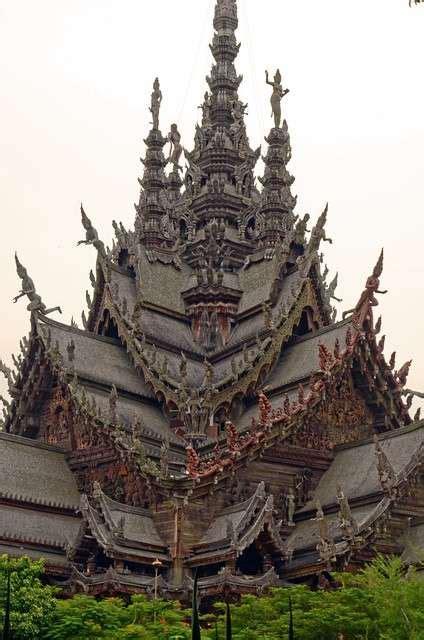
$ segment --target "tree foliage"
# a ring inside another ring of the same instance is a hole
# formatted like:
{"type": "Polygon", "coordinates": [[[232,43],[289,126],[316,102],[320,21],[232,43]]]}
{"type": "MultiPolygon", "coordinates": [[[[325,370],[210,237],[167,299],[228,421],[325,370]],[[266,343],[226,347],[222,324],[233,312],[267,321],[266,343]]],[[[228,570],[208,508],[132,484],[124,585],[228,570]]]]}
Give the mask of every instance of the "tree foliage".
{"type": "Polygon", "coordinates": [[[114,598],[100,600],[84,595],[78,595],[71,599],[58,602],[51,626],[43,637],[47,640],[151,640],[189,640],[191,636],[190,626],[188,622],[189,614],[180,608],[178,602],[161,600],[150,600],[142,596],[133,596],[128,607],[122,599],[114,598]]]}
{"type": "MultiPolygon", "coordinates": [[[[232,608],[233,640],[277,640],[290,638],[290,599],[293,613],[294,637],[298,640],[337,640],[341,638],[351,640],[424,640],[424,582],[413,570],[405,574],[401,559],[379,557],[367,568],[355,575],[345,574],[337,576],[342,588],[333,591],[313,590],[301,585],[286,589],[274,589],[268,597],[245,596],[239,605],[232,608]]],[[[221,615],[218,625],[220,638],[224,638],[225,615],[223,605],[216,605],[221,615]]]]}
{"type": "Polygon", "coordinates": [[[50,623],[56,604],[55,597],[56,589],[52,587],[43,585],[40,579],[44,570],[42,562],[31,562],[28,558],[10,559],[3,554],[0,558],[0,629],[3,629],[7,596],[7,576],[10,571],[10,625],[11,631],[10,636],[13,640],[30,639],[36,640],[41,637],[42,630],[50,623]]]}
{"type": "MultiPolygon", "coordinates": [[[[407,571],[399,558],[378,557],[373,563],[357,574],[342,574],[336,577],[341,587],[333,591],[311,590],[304,585],[274,589],[266,597],[244,596],[239,604],[229,607],[224,603],[218,603],[213,612],[201,617],[201,640],[223,640],[229,636],[234,640],[287,640],[293,636],[297,640],[409,640],[424,640],[424,579],[414,570],[407,571]],[[290,629],[291,611],[294,630],[290,629]]],[[[175,601],[152,600],[142,596],[133,596],[129,604],[118,597],[100,600],[80,594],[69,600],[55,600],[54,589],[41,584],[42,563],[31,563],[26,557],[19,560],[11,560],[11,616],[13,640],[192,640],[191,610],[185,610],[175,601]]],[[[4,607],[7,561],[4,556],[0,561],[0,613],[4,614],[4,607]]]]}

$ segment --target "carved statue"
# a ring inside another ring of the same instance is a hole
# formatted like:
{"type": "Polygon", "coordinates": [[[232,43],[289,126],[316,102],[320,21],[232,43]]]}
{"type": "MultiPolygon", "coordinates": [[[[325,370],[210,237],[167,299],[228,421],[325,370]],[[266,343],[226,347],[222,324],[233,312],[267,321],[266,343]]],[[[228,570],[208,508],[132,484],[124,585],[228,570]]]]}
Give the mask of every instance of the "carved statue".
{"type": "Polygon", "coordinates": [[[108,398],[109,406],[109,420],[111,424],[116,424],[117,420],[117,410],[118,394],[115,385],[112,385],[111,391],[108,398]]]}
{"type": "Polygon", "coordinates": [[[323,212],[318,219],[317,223],[312,230],[310,240],[308,246],[308,254],[310,255],[315,252],[318,253],[320,247],[321,241],[332,243],[332,239],[326,237],[325,226],[327,218],[328,208],[328,203],[323,212]]]}
{"type": "Polygon", "coordinates": [[[398,382],[400,386],[405,386],[412,362],[412,360],[409,360],[402,366],[396,374],[396,377],[398,382]]]}
{"type": "Polygon", "coordinates": [[[310,214],[306,213],[304,217],[299,219],[296,225],[295,231],[294,242],[299,245],[303,245],[305,242],[305,233],[310,231],[307,229],[307,225],[310,218],[310,214]]]}
{"type": "Polygon", "coordinates": [[[159,116],[162,99],[163,97],[160,88],[159,78],[155,78],[153,86],[153,91],[151,95],[151,103],[150,112],[152,113],[153,121],[152,123],[154,131],[159,129],[159,116]]]}
{"type": "Polygon", "coordinates": [[[334,541],[330,534],[328,524],[326,520],[320,503],[317,501],[316,507],[317,511],[315,520],[318,522],[319,528],[319,542],[317,546],[317,551],[319,552],[321,560],[325,562],[329,565],[332,560],[335,560],[336,551],[334,541]]]}
{"type": "Polygon", "coordinates": [[[168,160],[168,163],[172,163],[174,171],[178,170],[182,171],[182,167],[178,163],[182,153],[183,149],[181,142],[181,135],[178,130],[177,124],[173,123],[175,124],[171,124],[171,129],[168,135],[168,140],[170,143],[170,148],[168,160]]]}
{"type": "Polygon", "coordinates": [[[281,120],[281,101],[284,96],[289,93],[289,89],[283,89],[281,82],[282,78],[278,68],[273,79],[272,83],[269,79],[269,75],[267,70],[266,73],[266,83],[273,87],[273,92],[271,98],[271,103],[272,111],[271,116],[274,117],[275,128],[280,128],[281,120]]]}
{"type": "Polygon", "coordinates": [[[203,127],[207,127],[211,125],[211,95],[206,91],[204,95],[204,100],[203,104],[198,107],[202,110],[202,125],[203,127]]]}
{"type": "Polygon", "coordinates": [[[164,477],[167,477],[169,472],[169,444],[168,442],[164,440],[161,447],[160,458],[160,466],[161,472],[164,477]]]}
{"type": "Polygon", "coordinates": [[[378,305],[378,301],[375,296],[375,294],[386,294],[388,290],[380,291],[379,289],[380,281],[379,279],[383,270],[384,251],[382,250],[378,260],[374,268],[372,275],[367,279],[365,287],[355,308],[348,310],[343,313],[343,319],[350,314],[357,316],[361,314],[362,309],[366,306],[373,307],[378,305]]]}
{"type": "Polygon", "coordinates": [[[339,298],[335,296],[335,292],[338,285],[338,274],[337,272],[334,278],[329,285],[326,292],[329,300],[333,299],[340,303],[343,301],[339,298]]]}
{"type": "Polygon", "coordinates": [[[102,258],[106,258],[106,252],[104,244],[99,238],[97,231],[92,225],[92,224],[85,212],[82,203],[80,207],[82,224],[86,232],[86,236],[85,240],[81,240],[77,243],[77,247],[83,244],[88,245],[93,245],[97,250],[99,254],[102,258]]]}
{"type": "Polygon", "coordinates": [[[340,527],[345,534],[348,539],[352,539],[358,532],[358,528],[356,523],[352,515],[349,503],[340,485],[337,485],[337,500],[339,504],[339,517],[340,527]]]}
{"type": "Polygon", "coordinates": [[[203,366],[204,366],[204,373],[203,386],[209,387],[213,384],[214,374],[214,372],[213,365],[205,358],[203,366]]]}
{"type": "Polygon", "coordinates": [[[232,102],[231,114],[236,125],[241,125],[243,122],[243,118],[246,114],[246,110],[248,105],[237,99],[232,102]]]}
{"type": "Polygon", "coordinates": [[[185,355],[182,351],[181,354],[181,358],[179,366],[179,370],[181,378],[185,380],[187,376],[187,360],[185,355]]]}
{"type": "Polygon", "coordinates": [[[15,254],[15,258],[17,273],[22,282],[22,288],[18,295],[13,298],[13,302],[16,303],[22,296],[27,296],[30,302],[27,307],[27,310],[31,312],[36,312],[38,311],[44,315],[47,315],[55,311],[59,311],[60,314],[62,309],[58,306],[53,308],[47,309],[40,296],[37,294],[33,280],[29,276],[25,267],[20,262],[16,253],[15,254]]]}
{"type": "Polygon", "coordinates": [[[290,487],[286,496],[286,512],[287,524],[290,528],[295,526],[294,520],[294,516],[296,507],[296,499],[293,488],[290,487]]]}
{"type": "Polygon", "coordinates": [[[377,469],[380,483],[384,491],[391,493],[396,481],[396,474],[391,463],[382,448],[377,433],[374,436],[375,453],[377,460],[377,469]]]}

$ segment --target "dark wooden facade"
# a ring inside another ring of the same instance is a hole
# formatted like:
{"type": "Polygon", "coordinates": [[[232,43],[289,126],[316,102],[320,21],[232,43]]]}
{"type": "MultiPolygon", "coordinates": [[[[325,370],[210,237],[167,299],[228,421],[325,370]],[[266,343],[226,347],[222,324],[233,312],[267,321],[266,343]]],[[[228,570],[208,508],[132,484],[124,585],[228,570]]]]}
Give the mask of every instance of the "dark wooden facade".
{"type": "MultiPolygon", "coordinates": [[[[386,360],[380,320],[374,320],[384,259],[382,252],[355,306],[338,322],[332,304],[338,277],[327,284],[322,254],[327,208],[308,232],[308,219],[294,214],[296,199],[290,190],[294,180],[287,168],[291,153],[287,123],[273,127],[267,137],[261,191],[255,186],[254,169],[262,151],[250,148],[238,93],[241,78],[235,73],[237,13],[236,0],[217,0],[211,49],[214,59],[193,151],[185,151],[186,171],[178,165],[182,149],[176,127],[171,128],[172,149],[169,161],[162,152],[168,140],[159,129],[160,88],[156,82],[152,96],[153,129],[149,132],[134,229],[114,223],[116,238],[112,250],[106,249],[83,209],[82,219],[86,234],[83,244],[93,245],[97,251],[96,271],[89,274],[93,292],[87,294],[88,314],[83,313],[83,329],[54,322],[18,258],[17,269],[30,302],[31,328],[12,371],[2,364],[11,391],[0,439],[0,552],[46,558],[47,574],[69,594],[81,591],[97,595],[153,593],[156,584],[159,594],[184,600],[190,595],[194,570],[198,569],[200,595],[207,598],[262,592],[266,587],[302,580],[312,584],[326,584],[333,569],[356,568],[380,551],[400,553],[412,563],[424,537],[424,423],[410,417],[411,396],[406,397],[405,385],[410,362],[397,369],[394,356],[386,360]],[[162,562],[156,580],[153,560],[162,562]]],[[[272,105],[278,125],[278,103],[272,105]]]]}

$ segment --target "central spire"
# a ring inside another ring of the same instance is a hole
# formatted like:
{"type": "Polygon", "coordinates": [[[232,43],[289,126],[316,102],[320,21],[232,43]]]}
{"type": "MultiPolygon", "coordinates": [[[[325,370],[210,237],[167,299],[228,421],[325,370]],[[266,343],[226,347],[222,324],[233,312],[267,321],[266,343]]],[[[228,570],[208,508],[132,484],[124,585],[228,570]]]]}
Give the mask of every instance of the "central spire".
{"type": "Polygon", "coordinates": [[[236,0],[217,0],[213,24],[215,31],[210,49],[215,60],[211,73],[207,80],[211,91],[210,104],[211,125],[231,125],[234,120],[234,106],[238,106],[238,96],[237,91],[243,77],[237,75],[234,63],[240,48],[235,35],[238,24],[237,7],[236,0]]]}

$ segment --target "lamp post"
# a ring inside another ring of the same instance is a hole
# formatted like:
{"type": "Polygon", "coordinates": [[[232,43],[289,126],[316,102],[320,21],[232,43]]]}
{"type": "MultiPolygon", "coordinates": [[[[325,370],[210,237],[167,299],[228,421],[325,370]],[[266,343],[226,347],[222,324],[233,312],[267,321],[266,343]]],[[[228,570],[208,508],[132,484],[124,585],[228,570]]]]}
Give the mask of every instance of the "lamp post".
{"type": "Polygon", "coordinates": [[[6,580],[6,592],[5,615],[4,620],[3,631],[2,636],[3,640],[9,640],[10,636],[10,592],[11,588],[10,584],[11,574],[10,558],[7,559],[6,580]]]}
{"type": "Polygon", "coordinates": [[[162,566],[162,562],[157,558],[153,561],[152,565],[154,568],[155,573],[154,582],[154,600],[155,604],[154,611],[154,622],[156,625],[156,601],[157,599],[158,581],[159,570],[162,566]]]}

